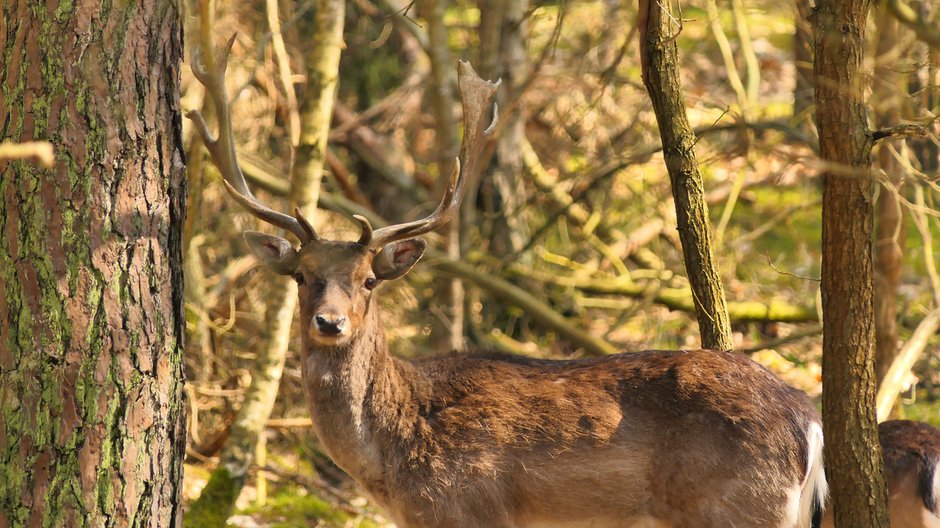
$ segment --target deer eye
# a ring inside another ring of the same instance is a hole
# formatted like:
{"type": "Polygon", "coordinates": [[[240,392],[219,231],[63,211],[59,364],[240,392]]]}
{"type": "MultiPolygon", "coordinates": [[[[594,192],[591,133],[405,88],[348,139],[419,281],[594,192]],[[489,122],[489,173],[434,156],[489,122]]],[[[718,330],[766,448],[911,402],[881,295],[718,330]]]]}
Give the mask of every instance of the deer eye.
{"type": "Polygon", "coordinates": [[[303,285],[305,282],[304,276],[301,272],[297,272],[293,274],[294,281],[295,280],[296,281],[298,285],[303,285]]]}
{"type": "Polygon", "coordinates": [[[379,283],[378,279],[377,279],[373,277],[369,277],[371,278],[367,278],[364,284],[364,287],[369,290],[373,290],[378,284],[379,283]]]}

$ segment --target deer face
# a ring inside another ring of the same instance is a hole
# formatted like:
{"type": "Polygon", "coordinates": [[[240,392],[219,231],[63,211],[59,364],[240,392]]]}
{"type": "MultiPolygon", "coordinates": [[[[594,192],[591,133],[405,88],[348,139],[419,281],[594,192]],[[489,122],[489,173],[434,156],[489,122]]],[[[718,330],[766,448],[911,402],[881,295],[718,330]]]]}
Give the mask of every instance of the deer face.
{"type": "Polygon", "coordinates": [[[252,250],[269,269],[279,274],[292,276],[298,283],[302,327],[311,341],[321,346],[341,346],[359,336],[370,309],[373,290],[384,280],[396,279],[405,275],[423,255],[426,243],[418,238],[391,242],[377,250],[358,243],[318,240],[306,242],[298,251],[284,238],[255,232],[245,232],[245,238],[252,250]]]}

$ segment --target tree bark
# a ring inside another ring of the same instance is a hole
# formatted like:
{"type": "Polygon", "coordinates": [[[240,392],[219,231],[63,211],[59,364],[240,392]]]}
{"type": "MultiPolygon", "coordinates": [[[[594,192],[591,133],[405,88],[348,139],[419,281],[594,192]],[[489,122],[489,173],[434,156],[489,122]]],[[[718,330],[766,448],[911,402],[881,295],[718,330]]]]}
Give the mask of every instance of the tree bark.
{"type": "Polygon", "coordinates": [[[663,146],[664,158],[670,177],[677,215],[677,226],[683,251],[686,269],[693,294],[703,347],[724,350],[733,349],[730,325],[724,292],[714,258],[711,228],[704,192],[704,186],[694,151],[696,137],[689,124],[679,79],[675,19],[663,11],[660,2],[652,0],[640,0],[638,19],[643,80],[649,94],[657,120],[663,146]]]}
{"type": "Polygon", "coordinates": [[[7,1],[0,10],[0,136],[18,141],[45,139],[55,145],[55,166],[47,170],[23,161],[0,161],[0,517],[0,526],[180,526],[182,461],[184,453],[183,358],[184,323],[181,240],[186,196],[179,101],[182,42],[181,17],[177,2],[152,0],[129,7],[91,0],[80,4],[7,1]]]}
{"type": "Polygon", "coordinates": [[[870,7],[870,0],[818,0],[815,21],[815,94],[821,158],[833,168],[823,174],[822,290],[823,320],[823,406],[826,468],[831,478],[830,487],[836,527],[888,527],[887,501],[881,449],[878,441],[875,414],[875,395],[872,254],[873,216],[871,166],[872,137],[868,126],[864,95],[864,77],[862,69],[865,27],[870,7]]]}

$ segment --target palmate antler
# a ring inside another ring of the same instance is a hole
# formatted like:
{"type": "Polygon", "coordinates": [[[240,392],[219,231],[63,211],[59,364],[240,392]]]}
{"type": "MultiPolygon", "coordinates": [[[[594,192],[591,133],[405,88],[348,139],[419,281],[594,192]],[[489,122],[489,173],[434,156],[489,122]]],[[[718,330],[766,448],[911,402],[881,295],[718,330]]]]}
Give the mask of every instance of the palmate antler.
{"type": "MultiPolygon", "coordinates": [[[[455,161],[449,184],[438,207],[428,216],[420,220],[373,229],[368,219],[359,215],[352,216],[360,225],[362,231],[358,243],[377,252],[389,243],[431,232],[451,220],[457,212],[465,190],[464,182],[473,171],[487,138],[493,134],[497,121],[497,106],[493,104],[493,119],[488,127],[483,120],[485,110],[493,99],[500,83],[482,80],[469,63],[460,61],[458,65],[458,83],[463,110],[464,134],[459,157],[455,161]]],[[[238,165],[231,124],[231,116],[224,81],[229,53],[235,40],[234,34],[226,44],[210,72],[202,61],[201,49],[195,48],[192,58],[192,70],[194,75],[205,87],[216,109],[219,125],[219,138],[213,138],[201,114],[195,110],[187,111],[186,116],[193,121],[202,140],[223,177],[223,183],[235,201],[261,220],[291,232],[304,244],[320,239],[313,227],[296,207],[294,216],[277,212],[264,205],[253,196],[238,165]]]]}
{"type": "Polygon", "coordinates": [[[367,219],[360,217],[356,218],[362,226],[362,234],[359,243],[374,249],[380,249],[390,242],[413,237],[430,232],[445,224],[453,218],[459,208],[465,189],[464,184],[468,175],[473,173],[486,139],[491,136],[496,126],[498,117],[498,107],[493,103],[493,119],[489,126],[484,125],[484,111],[493,99],[501,81],[483,81],[468,62],[460,61],[458,65],[458,83],[463,111],[464,133],[459,156],[455,161],[449,184],[437,208],[428,216],[420,220],[383,227],[372,232],[372,228],[367,219]]]}
{"type": "Polygon", "coordinates": [[[236,37],[233,34],[215,61],[213,71],[208,70],[202,60],[202,50],[195,48],[192,55],[192,71],[197,80],[203,84],[214,105],[218,118],[219,138],[213,138],[204,119],[199,111],[191,110],[185,115],[193,121],[199,134],[223,178],[224,185],[235,201],[261,220],[291,232],[300,239],[301,244],[320,239],[312,226],[296,208],[294,217],[270,209],[255,198],[248,187],[243,174],[238,164],[231,123],[231,115],[225,88],[225,74],[229,54],[236,37]]]}

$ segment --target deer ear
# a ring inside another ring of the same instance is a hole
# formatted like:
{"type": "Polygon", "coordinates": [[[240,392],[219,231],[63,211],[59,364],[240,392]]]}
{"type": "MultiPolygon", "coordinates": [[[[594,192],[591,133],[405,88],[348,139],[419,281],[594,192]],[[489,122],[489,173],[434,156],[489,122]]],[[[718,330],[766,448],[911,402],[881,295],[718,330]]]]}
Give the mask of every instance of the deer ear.
{"type": "Polygon", "coordinates": [[[294,274],[298,266],[298,253],[288,241],[280,237],[252,231],[246,231],[243,235],[251,250],[267,267],[276,273],[283,275],[289,275],[294,274]]]}
{"type": "Polygon", "coordinates": [[[383,280],[391,280],[399,278],[408,273],[422,256],[426,248],[426,241],[419,239],[407,239],[407,240],[392,242],[383,247],[373,260],[372,268],[377,278],[383,280]]]}

